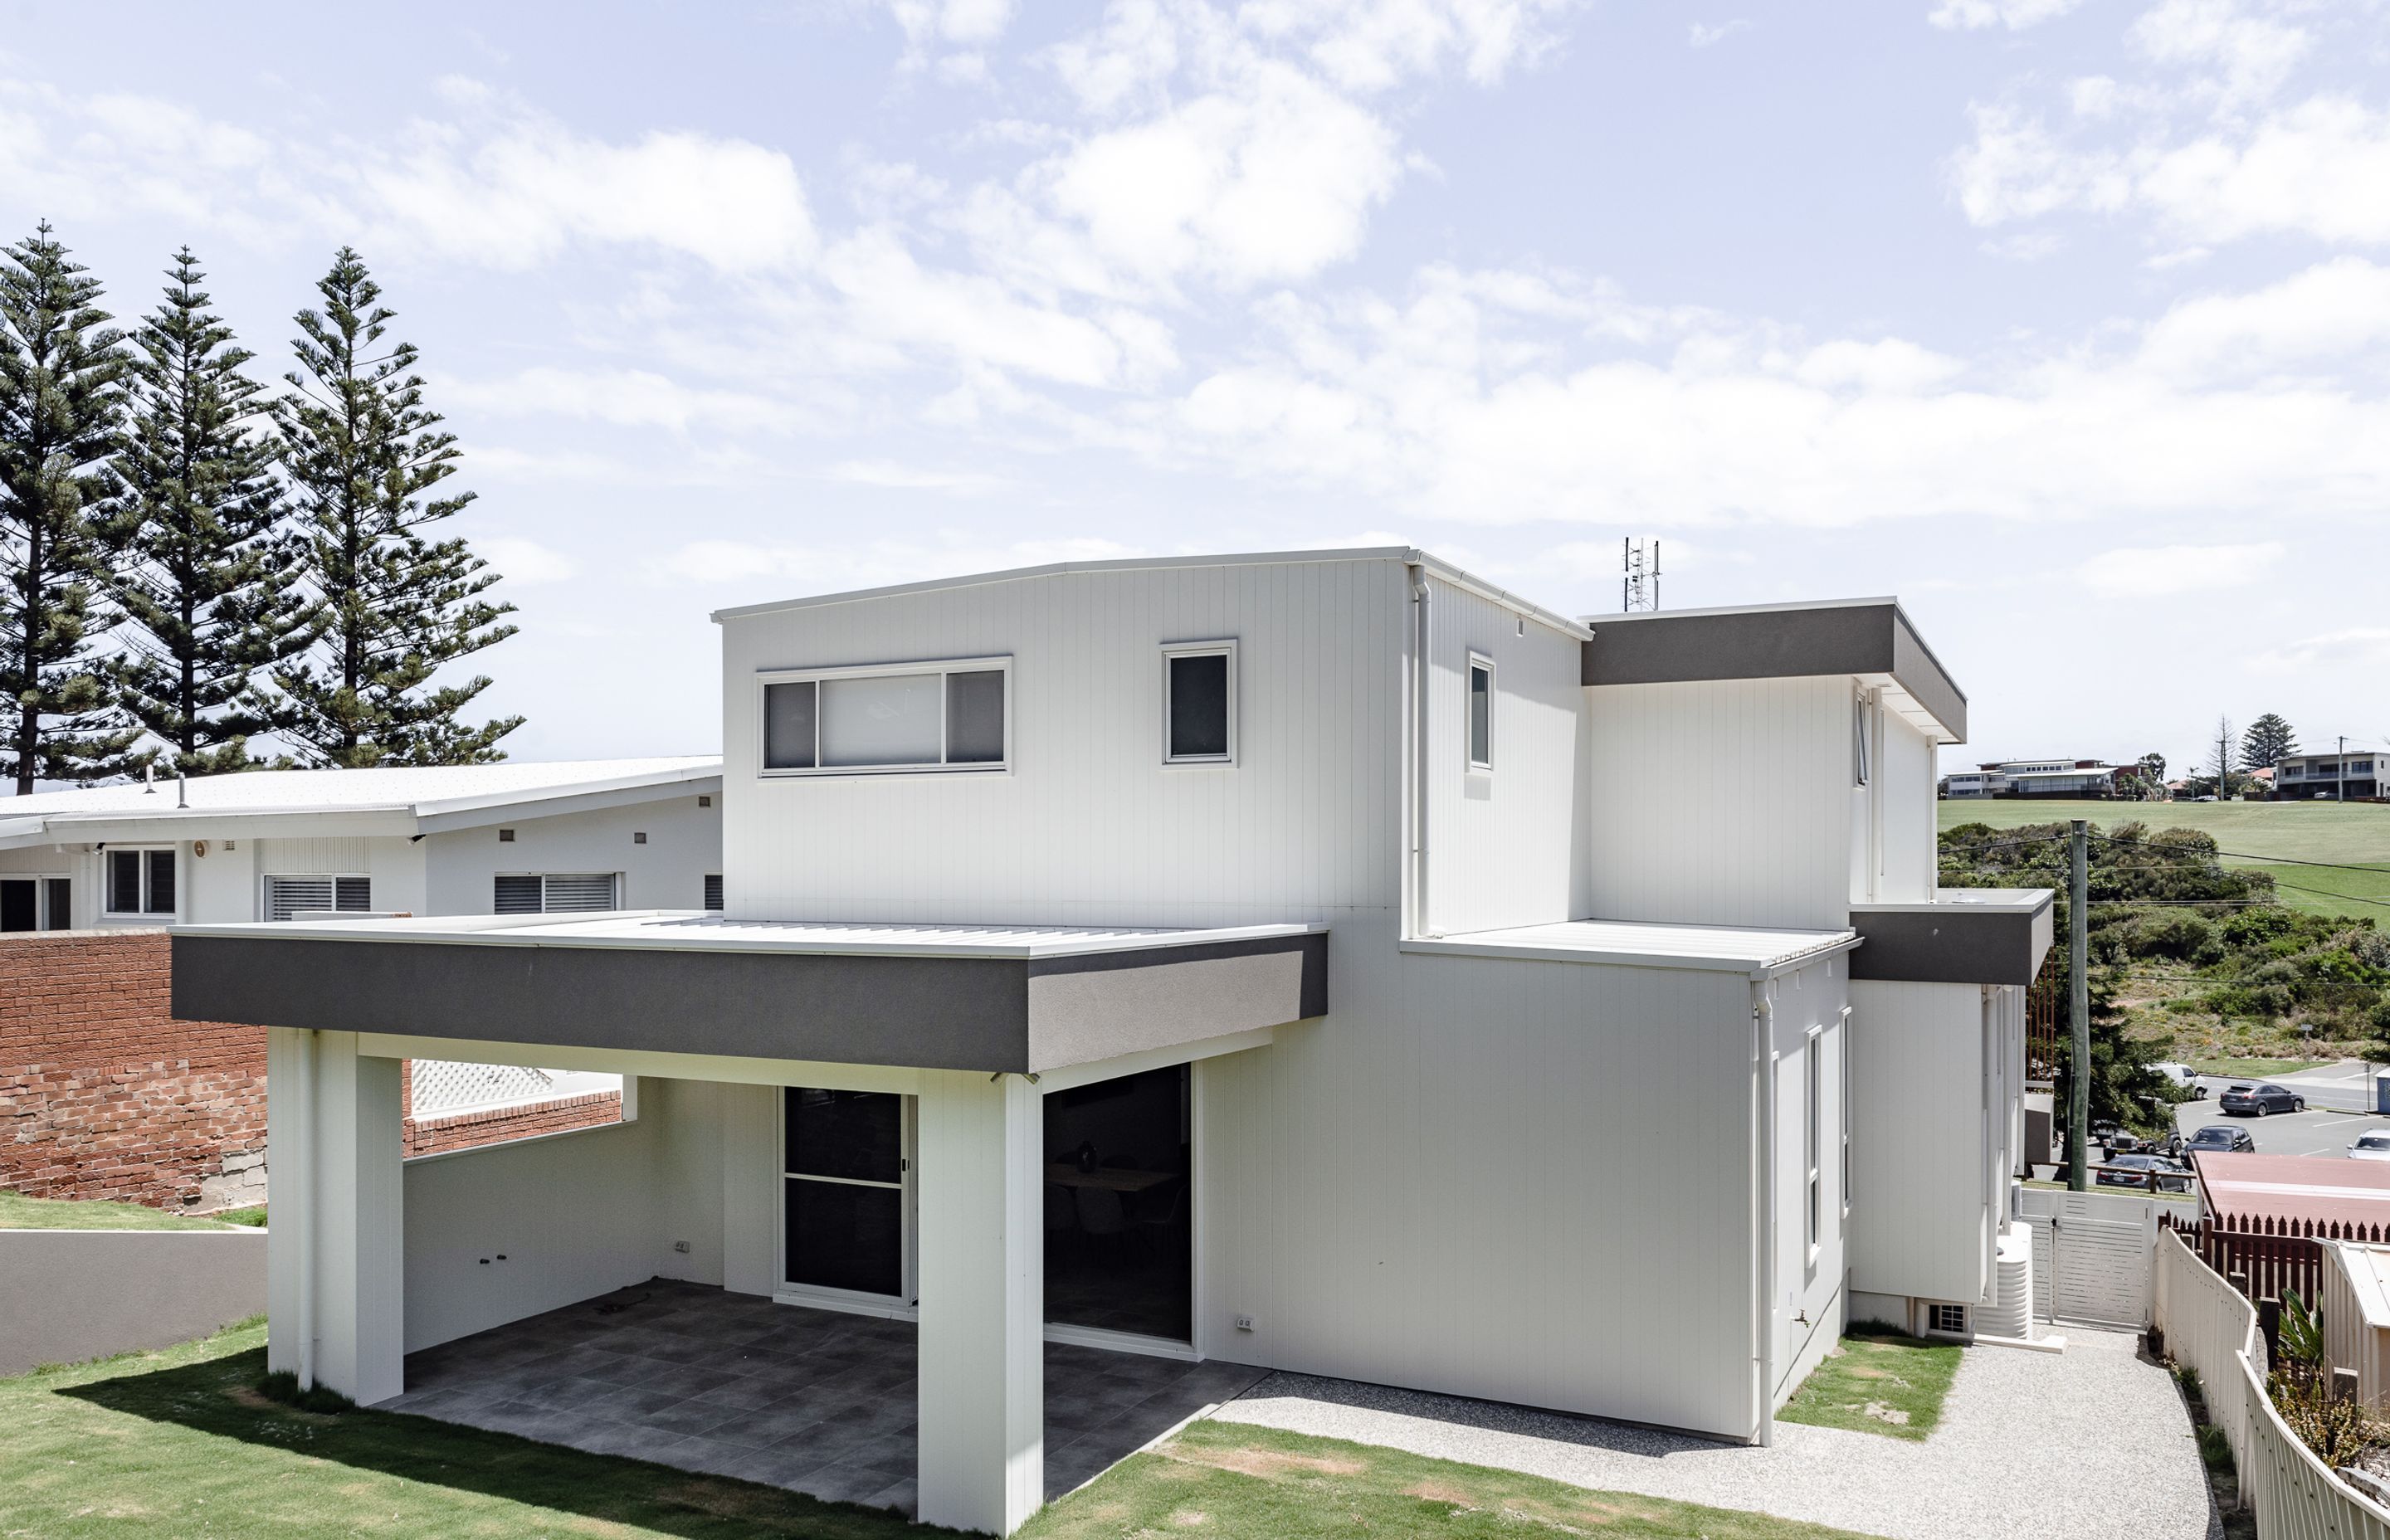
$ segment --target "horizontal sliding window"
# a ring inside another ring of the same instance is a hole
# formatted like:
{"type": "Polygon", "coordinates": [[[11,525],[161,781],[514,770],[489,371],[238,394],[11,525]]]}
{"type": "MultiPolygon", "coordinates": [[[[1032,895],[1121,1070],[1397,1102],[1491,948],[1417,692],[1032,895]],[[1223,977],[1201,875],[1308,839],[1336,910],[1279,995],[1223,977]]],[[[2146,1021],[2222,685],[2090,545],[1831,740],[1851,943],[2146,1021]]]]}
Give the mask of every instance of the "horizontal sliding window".
{"type": "Polygon", "coordinates": [[[827,671],[805,677],[768,677],[763,687],[763,769],[766,774],[870,772],[1004,767],[1009,736],[1009,669],[982,662],[827,671]]]}
{"type": "Polygon", "coordinates": [[[581,874],[497,874],[494,881],[494,912],[499,915],[607,911],[617,907],[617,873],[585,873],[581,874]]]}
{"type": "Polygon", "coordinates": [[[363,876],[302,875],[299,876],[267,876],[264,880],[265,918],[274,921],[288,921],[305,912],[368,912],[372,908],[370,878],[363,876]]]}

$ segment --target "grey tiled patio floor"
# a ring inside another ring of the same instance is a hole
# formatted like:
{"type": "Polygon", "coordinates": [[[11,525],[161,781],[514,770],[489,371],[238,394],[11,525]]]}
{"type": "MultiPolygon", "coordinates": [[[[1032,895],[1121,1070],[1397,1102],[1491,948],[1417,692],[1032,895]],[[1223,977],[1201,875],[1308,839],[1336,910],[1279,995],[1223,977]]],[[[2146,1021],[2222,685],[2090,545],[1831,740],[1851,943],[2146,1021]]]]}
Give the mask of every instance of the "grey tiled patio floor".
{"type": "MultiPolygon", "coordinates": [[[[656,1280],[408,1355],[404,1394],[379,1404],[381,1409],[408,1412],[574,1447],[787,1487],[816,1497],[914,1510],[918,1385],[912,1323],[792,1307],[703,1286],[656,1280]]],[[[1263,1369],[1046,1345],[1046,1482],[1049,1498],[1068,1492],[1206,1405],[1229,1400],[1263,1377],[1263,1369]]]]}

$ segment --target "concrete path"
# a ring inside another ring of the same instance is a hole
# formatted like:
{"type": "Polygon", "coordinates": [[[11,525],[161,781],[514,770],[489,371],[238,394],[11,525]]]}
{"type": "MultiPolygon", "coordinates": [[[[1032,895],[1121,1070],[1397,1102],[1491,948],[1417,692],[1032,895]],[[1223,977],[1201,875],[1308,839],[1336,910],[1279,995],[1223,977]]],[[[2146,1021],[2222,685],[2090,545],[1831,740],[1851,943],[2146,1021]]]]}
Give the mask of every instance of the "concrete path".
{"type": "Polygon", "coordinates": [[[1515,1407],[1288,1374],[1273,1374],[1214,1416],[1540,1475],[1582,1486],[1625,1491],[1794,1518],[1901,1540],[2193,1540],[2218,1535],[2190,1422],[2165,1370],[2139,1357],[2134,1336],[2067,1327],[2062,1355],[1982,1347],[1967,1350],[1938,1430],[1922,1443],[1780,1422],[1773,1448],[1759,1449],[1515,1407]]]}

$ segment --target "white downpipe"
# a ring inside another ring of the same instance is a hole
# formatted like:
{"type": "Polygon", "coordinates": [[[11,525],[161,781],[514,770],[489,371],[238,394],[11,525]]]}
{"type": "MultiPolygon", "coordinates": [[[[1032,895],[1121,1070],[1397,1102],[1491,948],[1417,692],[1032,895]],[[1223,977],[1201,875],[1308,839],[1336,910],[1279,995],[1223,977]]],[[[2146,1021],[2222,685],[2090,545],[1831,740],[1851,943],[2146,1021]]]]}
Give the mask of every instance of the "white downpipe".
{"type": "Polygon", "coordinates": [[[1773,1044],[1773,1007],[1767,980],[1754,980],[1754,1067],[1759,1090],[1758,1169],[1759,1206],[1754,1233],[1760,1249],[1760,1306],[1757,1324],[1758,1413],[1753,1444],[1765,1448],[1773,1444],[1773,1390],[1777,1381],[1776,1362],[1777,1264],[1778,1255],[1776,1171],[1777,1161],[1777,1110],[1776,1058],[1773,1044]]]}
{"type": "Polygon", "coordinates": [[[1409,564],[1414,611],[1412,735],[1414,751],[1412,824],[1412,876],[1413,898],[1410,933],[1414,937],[1432,936],[1429,886],[1430,862],[1430,776],[1432,758],[1429,710],[1432,672],[1430,658],[1430,586],[1423,564],[1409,564]]]}
{"type": "Polygon", "coordinates": [[[293,1161],[298,1201],[296,1205],[297,1312],[300,1339],[296,1375],[299,1389],[304,1392],[315,1384],[315,1233],[317,1071],[318,1033],[309,1029],[302,1037],[299,1108],[293,1120],[301,1147],[293,1161]]]}

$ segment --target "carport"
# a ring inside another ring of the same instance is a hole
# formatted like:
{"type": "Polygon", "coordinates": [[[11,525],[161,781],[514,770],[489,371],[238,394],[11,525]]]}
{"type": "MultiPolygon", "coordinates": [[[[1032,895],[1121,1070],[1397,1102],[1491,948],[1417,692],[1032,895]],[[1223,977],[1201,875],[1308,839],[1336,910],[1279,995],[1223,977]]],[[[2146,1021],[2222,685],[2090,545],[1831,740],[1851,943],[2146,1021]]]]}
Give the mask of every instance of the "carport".
{"type": "MultiPolygon", "coordinates": [[[[174,937],[174,1014],[270,1027],[271,1134],[278,1192],[269,1285],[269,1363],[368,1404],[406,1394],[406,1354],[618,1288],[651,1255],[661,1272],[693,1243],[639,1232],[636,1215],[660,1213],[678,1225],[708,1183],[687,1173],[709,1147],[776,1149],[775,1091],[903,1100],[902,1179],[830,1174],[813,1180],[901,1191],[909,1208],[904,1291],[831,1304],[917,1321],[918,1512],[922,1521],[1009,1534],[1044,1500],[1044,1226],[1050,1152],[1042,1148],[1046,1095],[1266,1045],[1279,1027],[1325,1013],[1327,931],[1313,924],[1184,930],[753,923],[670,913],[193,927],[174,937]],[[401,1165],[398,1065],[410,1056],[603,1069],[660,1083],[649,1127],[524,1142],[472,1183],[401,1165]],[[442,1194],[440,1213],[408,1214],[408,1192],[442,1194]],[[509,1233],[535,1238],[519,1255],[479,1238],[509,1233]]],[[[779,1279],[735,1283],[734,1255],[785,1275],[776,1203],[794,1162],[777,1151],[761,1194],[725,1154],[714,1182],[725,1282],[769,1294],[779,1279]]]]}

